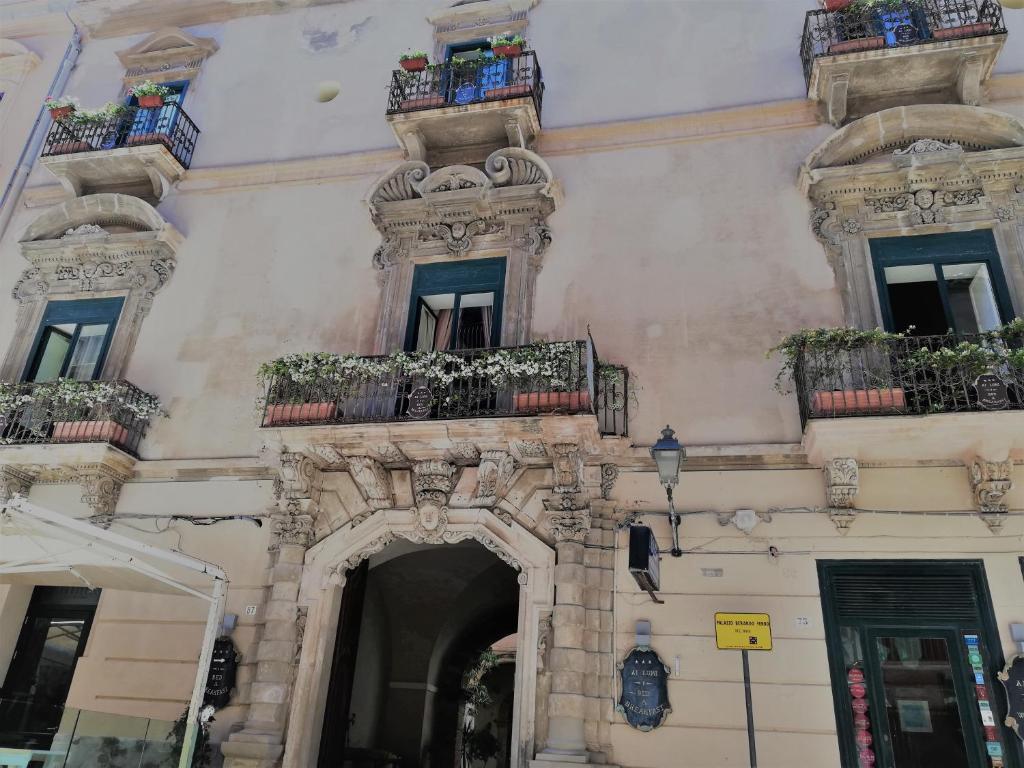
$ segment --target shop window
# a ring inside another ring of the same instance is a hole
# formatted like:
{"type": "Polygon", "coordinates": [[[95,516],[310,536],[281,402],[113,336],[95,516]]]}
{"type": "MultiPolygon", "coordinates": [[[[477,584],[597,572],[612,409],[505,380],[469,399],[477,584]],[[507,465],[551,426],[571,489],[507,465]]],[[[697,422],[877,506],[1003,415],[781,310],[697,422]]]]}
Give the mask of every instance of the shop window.
{"type": "Polygon", "coordinates": [[[1019,746],[996,724],[1003,721],[1005,705],[995,676],[1003,662],[983,568],[979,562],[927,561],[823,561],[818,564],[843,768],[873,765],[882,768],[990,768],[992,757],[999,757],[1005,766],[1019,766],[1019,746]]]}
{"type": "Polygon", "coordinates": [[[501,314],[505,267],[505,259],[482,259],[468,262],[418,265],[414,272],[410,318],[406,347],[411,351],[423,352],[483,348],[500,344],[501,314]]]}
{"type": "Polygon", "coordinates": [[[123,298],[106,299],[74,301],[54,301],[47,305],[25,375],[26,381],[50,381],[61,377],[84,381],[99,378],[123,302],[123,298]]]}
{"type": "Polygon", "coordinates": [[[888,330],[921,335],[940,335],[948,333],[974,334],[995,329],[1012,316],[1009,297],[992,233],[984,230],[962,233],[874,239],[870,241],[883,319],[888,330]]]}

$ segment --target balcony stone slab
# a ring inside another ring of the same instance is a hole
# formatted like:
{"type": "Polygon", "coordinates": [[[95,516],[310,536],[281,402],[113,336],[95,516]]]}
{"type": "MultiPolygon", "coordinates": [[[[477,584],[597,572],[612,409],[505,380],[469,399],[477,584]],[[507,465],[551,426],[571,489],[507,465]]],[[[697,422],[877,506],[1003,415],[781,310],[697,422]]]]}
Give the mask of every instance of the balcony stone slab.
{"type": "Polygon", "coordinates": [[[186,170],[163,143],[151,144],[102,150],[74,151],[41,157],[39,163],[53,174],[69,194],[76,197],[99,192],[124,192],[151,202],[161,201],[186,170]]]}
{"type": "Polygon", "coordinates": [[[803,445],[811,465],[822,466],[829,460],[845,457],[854,459],[861,463],[882,463],[931,462],[943,464],[968,463],[976,456],[988,461],[1024,460],[1024,411],[993,411],[937,414],[920,416],[882,416],[812,419],[808,421],[803,438],[803,445]]]}

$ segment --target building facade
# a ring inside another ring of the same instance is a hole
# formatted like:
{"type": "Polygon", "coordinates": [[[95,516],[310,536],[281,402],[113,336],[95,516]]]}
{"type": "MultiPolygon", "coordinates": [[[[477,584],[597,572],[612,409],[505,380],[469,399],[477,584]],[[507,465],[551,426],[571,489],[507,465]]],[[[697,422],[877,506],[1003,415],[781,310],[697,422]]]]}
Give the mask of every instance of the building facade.
{"type": "MultiPolygon", "coordinates": [[[[750,764],[745,654],[716,645],[716,613],[769,614],[772,649],[749,654],[749,693],[758,766],[1022,767],[1024,758],[998,675],[1016,653],[1014,629],[1024,612],[1024,166],[1024,11],[990,0],[895,2],[584,0],[174,0],[0,1],[0,232],[2,427],[0,490],[5,503],[54,511],[111,536],[217,565],[229,582],[212,678],[211,764],[247,768],[359,765],[704,768],[750,764]],[[669,500],[650,449],[668,423],[687,451],[672,493],[682,556],[672,557],[669,500]],[[635,647],[656,651],[668,698],[637,699],[626,661],[635,647]],[[653,595],[630,572],[630,540],[646,525],[663,553],[653,595]],[[78,97],[75,112],[48,114],[45,97],[78,97]],[[162,86],[155,107],[132,89],[148,81],[162,86]]],[[[73,567],[67,547],[0,530],[0,746],[40,765],[177,765],[171,723],[187,709],[196,673],[204,676],[206,603],[189,595],[73,567]]]]}

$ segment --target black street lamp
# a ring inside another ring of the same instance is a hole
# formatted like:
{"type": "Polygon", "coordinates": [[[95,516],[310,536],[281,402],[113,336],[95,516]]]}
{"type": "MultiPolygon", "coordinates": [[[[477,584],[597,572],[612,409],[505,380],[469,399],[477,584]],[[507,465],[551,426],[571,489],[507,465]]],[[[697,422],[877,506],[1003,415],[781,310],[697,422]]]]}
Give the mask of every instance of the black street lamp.
{"type": "Polygon", "coordinates": [[[678,483],[681,466],[686,454],[685,449],[675,437],[675,433],[669,425],[662,432],[661,438],[651,447],[650,452],[656,464],[661,484],[665,487],[669,508],[669,518],[672,531],[672,544],[671,555],[679,558],[682,554],[679,542],[679,533],[680,515],[674,510],[673,489],[678,483]]]}

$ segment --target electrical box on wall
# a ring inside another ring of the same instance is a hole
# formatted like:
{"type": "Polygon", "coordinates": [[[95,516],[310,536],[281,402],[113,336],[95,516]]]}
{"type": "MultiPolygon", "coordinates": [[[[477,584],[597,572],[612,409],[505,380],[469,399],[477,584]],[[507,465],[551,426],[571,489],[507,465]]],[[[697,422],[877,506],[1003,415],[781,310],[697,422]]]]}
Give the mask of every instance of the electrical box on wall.
{"type": "Polygon", "coordinates": [[[629,570],[642,590],[649,592],[657,592],[660,588],[660,559],[658,545],[652,530],[648,526],[632,525],[629,530],[629,570]]]}

